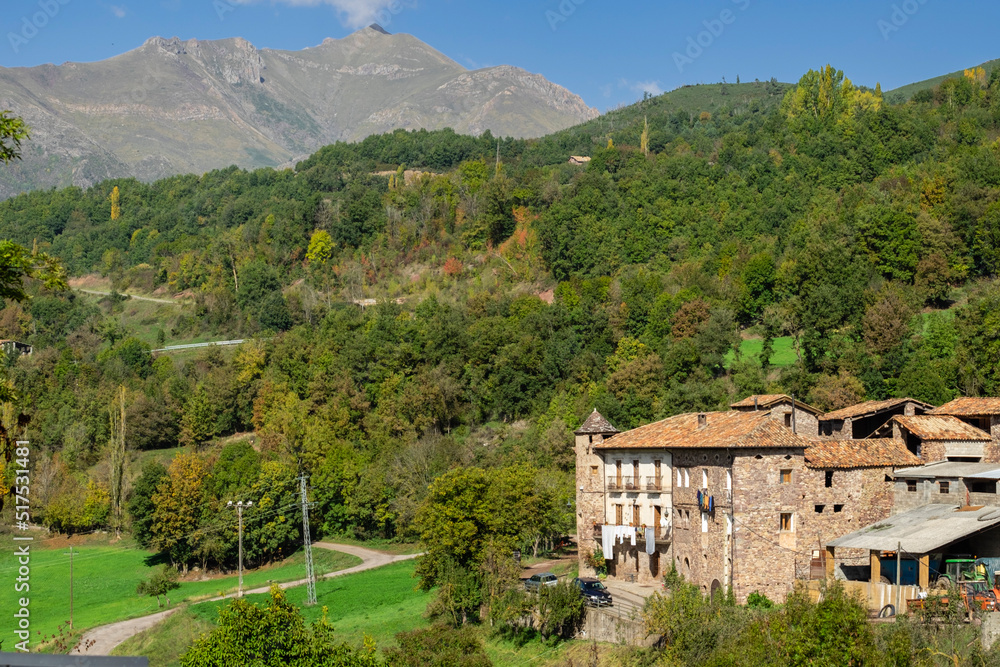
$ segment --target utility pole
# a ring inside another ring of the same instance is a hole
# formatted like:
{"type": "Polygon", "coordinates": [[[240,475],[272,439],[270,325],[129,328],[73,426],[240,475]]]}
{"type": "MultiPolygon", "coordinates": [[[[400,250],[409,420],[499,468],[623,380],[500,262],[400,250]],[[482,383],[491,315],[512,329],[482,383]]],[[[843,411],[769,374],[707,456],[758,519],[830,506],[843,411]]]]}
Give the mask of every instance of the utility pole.
{"type": "Polygon", "coordinates": [[[69,620],[70,630],[73,630],[73,557],[74,555],[73,548],[71,545],[69,553],[63,555],[69,555],[70,559],[70,584],[69,588],[70,600],[70,618],[69,620]]]}
{"type": "MultiPolygon", "coordinates": [[[[238,560],[239,579],[238,584],[238,597],[242,597],[243,591],[243,546],[242,542],[243,536],[243,524],[242,519],[243,509],[252,506],[252,501],[245,502],[240,501],[235,504],[238,516],[239,551],[238,560]]],[[[233,507],[234,503],[230,500],[227,504],[228,507],[233,507]]]]}
{"type": "Polygon", "coordinates": [[[314,564],[312,556],[310,527],[309,524],[309,505],[307,498],[306,476],[303,474],[299,476],[300,486],[303,521],[303,538],[305,553],[307,580],[307,596],[306,605],[311,606],[317,603],[315,584],[314,564]]]}

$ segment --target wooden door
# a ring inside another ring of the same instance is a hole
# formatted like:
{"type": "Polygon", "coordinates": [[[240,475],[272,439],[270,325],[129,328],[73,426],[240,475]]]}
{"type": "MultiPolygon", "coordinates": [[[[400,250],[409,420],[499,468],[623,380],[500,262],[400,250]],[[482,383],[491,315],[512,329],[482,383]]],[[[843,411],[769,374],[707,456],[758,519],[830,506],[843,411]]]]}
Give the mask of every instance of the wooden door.
{"type": "Polygon", "coordinates": [[[654,506],[654,522],[653,527],[656,534],[660,535],[661,530],[662,510],[660,506],[654,506]]]}
{"type": "Polygon", "coordinates": [[[661,460],[654,460],[654,475],[655,487],[658,491],[662,489],[662,479],[661,464],[661,460]]]}
{"type": "Polygon", "coordinates": [[[623,525],[623,506],[620,504],[615,505],[615,514],[616,518],[615,525],[623,525]]]}
{"type": "Polygon", "coordinates": [[[622,460],[616,460],[616,487],[620,490],[622,487],[622,460]]]}

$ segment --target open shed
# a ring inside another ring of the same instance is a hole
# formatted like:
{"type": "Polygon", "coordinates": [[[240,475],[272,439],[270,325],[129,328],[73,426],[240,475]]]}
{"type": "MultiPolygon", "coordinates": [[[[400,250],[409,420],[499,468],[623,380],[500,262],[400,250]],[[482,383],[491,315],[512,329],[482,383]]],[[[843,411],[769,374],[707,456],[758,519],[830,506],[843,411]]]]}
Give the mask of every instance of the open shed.
{"type": "Polygon", "coordinates": [[[963,554],[990,558],[1000,556],[1000,506],[958,506],[951,504],[929,504],[891,517],[831,541],[827,545],[827,576],[832,578],[837,548],[864,549],[870,552],[871,582],[878,582],[881,570],[881,554],[885,552],[898,552],[918,561],[918,586],[926,590],[930,584],[932,555],[963,554]]]}

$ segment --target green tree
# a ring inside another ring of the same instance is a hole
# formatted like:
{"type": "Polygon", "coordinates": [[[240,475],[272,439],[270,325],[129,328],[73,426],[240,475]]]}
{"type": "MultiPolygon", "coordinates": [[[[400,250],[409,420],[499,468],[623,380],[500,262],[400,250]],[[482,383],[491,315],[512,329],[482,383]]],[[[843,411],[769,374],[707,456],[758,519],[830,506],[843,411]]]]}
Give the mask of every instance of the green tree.
{"type": "Polygon", "coordinates": [[[572,639],[576,634],[584,618],[585,606],[583,598],[578,587],[569,580],[558,581],[555,587],[543,586],[539,592],[539,614],[541,621],[539,629],[542,638],[556,637],[563,639],[572,639]]]}
{"type": "Polygon", "coordinates": [[[163,564],[160,569],[154,572],[149,578],[142,581],[138,584],[136,591],[137,595],[148,595],[157,599],[158,607],[162,606],[160,599],[161,596],[165,596],[170,591],[179,588],[178,575],[177,570],[167,564],[163,564]]]}
{"type": "Polygon", "coordinates": [[[272,585],[270,601],[263,607],[243,599],[239,599],[220,609],[217,627],[197,640],[182,656],[180,662],[183,667],[229,667],[237,665],[249,667],[381,667],[385,664],[377,655],[374,643],[367,639],[363,648],[357,649],[335,640],[333,628],[324,617],[310,626],[306,625],[299,610],[287,601],[285,594],[277,585],[272,585]]]}
{"type": "Polygon", "coordinates": [[[422,628],[396,635],[397,647],[388,648],[385,652],[388,664],[393,667],[491,667],[492,663],[486,653],[482,641],[471,627],[455,628],[445,625],[435,625],[429,628],[422,628]]]}
{"type": "Polygon", "coordinates": [[[9,110],[0,111],[0,161],[6,163],[16,159],[20,159],[20,152],[21,142],[29,137],[29,129],[22,119],[11,115],[9,110]]]}
{"type": "Polygon", "coordinates": [[[128,510],[132,520],[132,534],[141,547],[149,547],[153,538],[152,529],[155,506],[153,500],[159,486],[168,476],[167,468],[155,460],[148,460],[143,465],[141,474],[133,485],[131,496],[128,503],[128,510]]]}
{"type": "Polygon", "coordinates": [[[213,405],[204,386],[200,386],[188,399],[184,406],[183,413],[181,418],[180,441],[184,445],[199,447],[207,441],[216,435],[216,413],[213,405]]]}

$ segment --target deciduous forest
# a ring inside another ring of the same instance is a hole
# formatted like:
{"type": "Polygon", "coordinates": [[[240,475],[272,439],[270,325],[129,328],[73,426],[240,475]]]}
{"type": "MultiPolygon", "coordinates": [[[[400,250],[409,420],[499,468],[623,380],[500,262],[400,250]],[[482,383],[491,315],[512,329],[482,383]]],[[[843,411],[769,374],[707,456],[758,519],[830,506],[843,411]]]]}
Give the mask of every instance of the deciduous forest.
{"type": "Polygon", "coordinates": [[[126,178],[81,188],[29,192],[0,203],[0,236],[60,259],[72,277],[98,273],[114,287],[102,300],[29,282],[30,299],[0,309],[0,336],[34,345],[33,355],[3,357],[3,372],[14,395],[3,411],[4,425],[35,443],[35,518],[65,533],[107,528],[129,532],[180,567],[233,568],[237,551],[226,501],[253,496],[245,553],[251,565],[282,558],[301,541],[295,476],[308,473],[316,506],[312,516],[317,534],[435,540],[443,566],[423,572],[430,585],[449,563],[467,564],[488,551],[477,535],[497,534],[506,546],[535,551],[574,526],[572,431],[595,406],[620,430],[681,412],[718,409],[749,394],[786,392],[823,409],[898,395],[940,404],[958,395],[1000,395],[1000,140],[1000,72],[970,71],[897,105],[826,66],[785,91],[774,82],[703,86],[717,102],[710,113],[655,97],[538,141],[406,130],[324,148],[288,171],[230,169],[145,183],[126,178]],[[168,323],[123,318],[128,293],[177,297],[179,314],[168,323]],[[247,338],[236,350],[216,348],[182,357],[150,351],[164,342],[247,338]],[[451,534],[434,510],[448,494],[467,503],[470,533],[451,534]],[[532,515],[486,516],[474,504],[484,496],[532,515]],[[116,465],[116,424],[123,422],[131,466],[116,465]],[[180,446],[181,454],[163,461],[145,454],[180,446]],[[585,167],[567,163],[570,154],[593,157],[585,167]]]}

